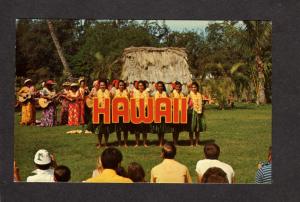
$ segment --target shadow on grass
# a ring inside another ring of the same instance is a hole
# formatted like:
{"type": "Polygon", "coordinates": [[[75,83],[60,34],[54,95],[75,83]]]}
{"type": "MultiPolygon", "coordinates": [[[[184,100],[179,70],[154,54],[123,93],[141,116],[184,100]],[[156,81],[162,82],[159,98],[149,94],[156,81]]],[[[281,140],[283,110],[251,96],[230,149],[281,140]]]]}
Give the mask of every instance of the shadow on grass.
{"type": "MultiPolygon", "coordinates": [[[[223,110],[229,110],[244,109],[252,110],[257,108],[258,106],[254,103],[235,103],[233,107],[232,108],[228,106],[225,106],[225,108],[223,110]]],[[[220,108],[216,105],[205,105],[205,110],[221,111],[222,109],[218,109],[220,108]]]]}
{"type": "MultiPolygon", "coordinates": [[[[190,146],[190,140],[179,140],[178,142],[178,146],[190,146]]],[[[201,145],[204,145],[208,143],[213,143],[216,141],[213,139],[209,139],[205,140],[202,141],[201,139],[199,144],[201,145]]]]}
{"type": "MultiPolygon", "coordinates": [[[[179,140],[178,142],[178,146],[190,146],[190,140],[179,140]]],[[[159,144],[158,140],[154,140],[150,141],[148,139],[147,144],[148,142],[148,146],[159,146],[159,144]]],[[[204,145],[208,143],[215,143],[215,140],[213,139],[208,139],[206,140],[200,141],[199,145],[204,145]]],[[[130,148],[131,147],[135,146],[136,142],[133,140],[128,140],[127,144],[130,148]]],[[[108,146],[112,146],[117,147],[119,146],[117,141],[112,142],[108,143],[108,146]]],[[[143,142],[141,139],[138,145],[143,146],[143,142]]],[[[169,141],[165,140],[164,143],[168,142],[172,142],[173,141],[169,141]]],[[[123,140],[121,144],[123,147],[124,143],[123,140]]]]}

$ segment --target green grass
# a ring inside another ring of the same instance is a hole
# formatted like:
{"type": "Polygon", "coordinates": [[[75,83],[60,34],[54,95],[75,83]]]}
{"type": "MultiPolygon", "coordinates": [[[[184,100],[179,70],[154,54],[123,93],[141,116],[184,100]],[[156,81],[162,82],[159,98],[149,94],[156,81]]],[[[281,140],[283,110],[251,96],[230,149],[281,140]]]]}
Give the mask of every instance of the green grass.
{"type": "MultiPolygon", "coordinates": [[[[237,183],[254,183],[255,174],[258,162],[266,159],[268,147],[271,145],[271,128],[272,105],[258,106],[254,104],[237,104],[236,108],[232,110],[218,110],[213,106],[208,106],[205,112],[207,120],[208,130],[200,135],[201,142],[214,141],[219,145],[221,149],[220,160],[231,165],[235,171],[237,183]]],[[[78,127],[59,126],[51,128],[44,128],[28,126],[21,126],[18,124],[20,119],[19,113],[16,113],[14,144],[14,154],[23,180],[30,175],[34,168],[33,159],[35,152],[39,149],[44,148],[55,155],[58,163],[59,164],[67,165],[72,171],[72,182],[79,182],[90,177],[96,165],[96,160],[104,149],[96,149],[97,139],[95,135],[72,135],[66,134],[66,131],[73,129],[82,129],[78,127]]],[[[127,148],[121,147],[120,149],[123,154],[123,160],[122,165],[126,168],[130,162],[135,161],[139,163],[144,167],[146,174],[146,178],[149,182],[151,168],[162,161],[160,156],[161,148],[156,146],[157,134],[148,134],[148,139],[152,144],[147,148],[142,147],[136,148],[131,146],[127,148]]],[[[196,182],[195,166],[197,161],[204,158],[203,144],[197,147],[178,146],[176,159],[188,167],[192,176],[194,182],[196,182]]],[[[188,133],[180,133],[180,140],[182,144],[188,143],[188,133]]],[[[116,135],[110,133],[110,142],[116,144],[116,135]]],[[[166,134],[164,139],[172,140],[172,134],[166,134]]],[[[135,135],[131,134],[128,139],[133,143],[135,135]]],[[[39,119],[40,113],[37,116],[39,119]]]]}

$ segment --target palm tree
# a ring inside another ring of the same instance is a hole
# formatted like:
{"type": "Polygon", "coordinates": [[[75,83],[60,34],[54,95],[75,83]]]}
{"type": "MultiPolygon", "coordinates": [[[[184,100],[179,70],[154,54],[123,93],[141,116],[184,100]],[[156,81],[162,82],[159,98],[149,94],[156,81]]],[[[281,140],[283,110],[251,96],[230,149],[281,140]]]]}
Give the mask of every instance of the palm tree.
{"type": "Polygon", "coordinates": [[[242,91],[248,88],[250,79],[248,74],[242,70],[247,68],[245,63],[239,62],[230,66],[226,72],[224,66],[224,64],[220,63],[209,63],[205,65],[204,71],[201,77],[201,83],[205,85],[212,93],[212,95],[217,101],[220,109],[224,109],[228,103],[228,101],[233,102],[232,98],[233,98],[235,93],[238,98],[241,98],[242,91]]]}
{"type": "Polygon", "coordinates": [[[64,56],[63,50],[59,42],[54,30],[53,23],[49,20],[47,20],[48,27],[53,41],[57,50],[58,54],[60,58],[64,68],[63,71],[63,75],[69,79],[73,78],[72,77],[71,71],[66,60],[64,56]]]}
{"type": "Polygon", "coordinates": [[[265,50],[264,49],[268,46],[270,45],[272,29],[272,24],[268,21],[243,21],[246,26],[245,29],[245,35],[243,35],[243,39],[242,42],[245,47],[250,49],[252,53],[255,57],[255,66],[257,77],[257,93],[256,91],[257,97],[257,104],[265,104],[266,102],[265,89],[265,81],[264,68],[265,70],[263,59],[263,54],[265,50]]]}

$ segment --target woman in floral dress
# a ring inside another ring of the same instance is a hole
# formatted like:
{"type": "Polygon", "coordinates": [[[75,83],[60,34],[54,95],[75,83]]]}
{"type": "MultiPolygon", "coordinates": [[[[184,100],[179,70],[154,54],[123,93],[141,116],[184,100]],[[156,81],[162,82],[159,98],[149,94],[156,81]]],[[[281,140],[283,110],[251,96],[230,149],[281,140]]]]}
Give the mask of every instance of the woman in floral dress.
{"type": "Polygon", "coordinates": [[[42,115],[41,122],[40,126],[45,127],[51,127],[56,125],[57,117],[56,105],[54,101],[53,100],[56,95],[56,93],[53,87],[56,83],[55,84],[53,80],[48,80],[45,84],[45,86],[40,93],[41,93],[41,97],[51,101],[46,108],[43,109],[42,115]]]}

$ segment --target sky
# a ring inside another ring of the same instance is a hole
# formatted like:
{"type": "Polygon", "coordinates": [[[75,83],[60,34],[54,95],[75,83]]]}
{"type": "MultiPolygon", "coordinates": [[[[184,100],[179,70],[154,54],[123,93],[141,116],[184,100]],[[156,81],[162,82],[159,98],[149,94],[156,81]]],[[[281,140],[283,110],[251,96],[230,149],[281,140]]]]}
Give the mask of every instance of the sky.
{"type": "MultiPolygon", "coordinates": [[[[212,21],[188,20],[165,20],[166,25],[173,31],[184,31],[184,30],[200,32],[205,31],[206,26],[210,23],[219,22],[223,22],[221,21],[212,21]]],[[[159,20],[160,25],[162,22],[162,20],[159,20]]],[[[141,22],[141,20],[137,20],[140,22],[141,22]]]]}
{"type": "Polygon", "coordinates": [[[176,31],[182,31],[186,30],[193,31],[191,30],[198,31],[204,31],[207,26],[210,23],[219,22],[221,21],[204,21],[190,20],[184,21],[186,20],[166,20],[165,22],[167,26],[169,26],[171,30],[176,31]]]}

